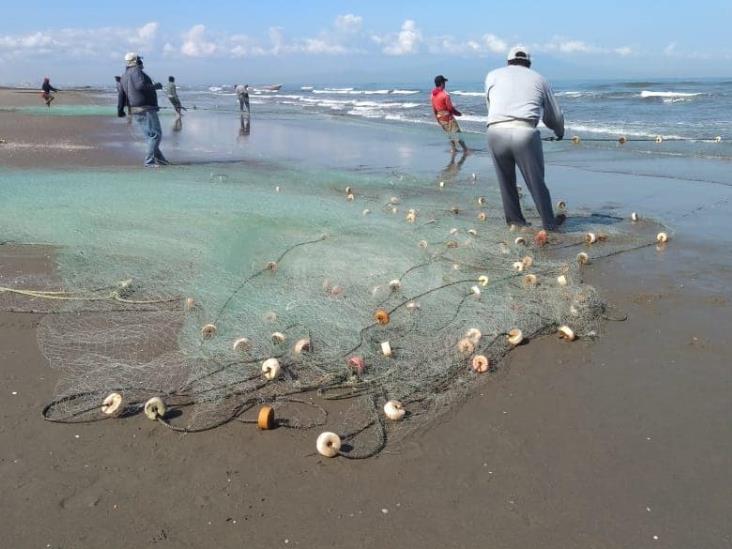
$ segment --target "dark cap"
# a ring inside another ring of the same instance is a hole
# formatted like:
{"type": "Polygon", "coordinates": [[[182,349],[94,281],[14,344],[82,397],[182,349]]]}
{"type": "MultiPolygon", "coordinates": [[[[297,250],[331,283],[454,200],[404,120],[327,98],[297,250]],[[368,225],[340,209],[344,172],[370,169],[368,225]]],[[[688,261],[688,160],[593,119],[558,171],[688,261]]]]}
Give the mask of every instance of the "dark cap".
{"type": "Polygon", "coordinates": [[[439,75],[435,77],[434,81],[436,86],[440,86],[449,80],[445,76],[441,75],[439,75]]]}

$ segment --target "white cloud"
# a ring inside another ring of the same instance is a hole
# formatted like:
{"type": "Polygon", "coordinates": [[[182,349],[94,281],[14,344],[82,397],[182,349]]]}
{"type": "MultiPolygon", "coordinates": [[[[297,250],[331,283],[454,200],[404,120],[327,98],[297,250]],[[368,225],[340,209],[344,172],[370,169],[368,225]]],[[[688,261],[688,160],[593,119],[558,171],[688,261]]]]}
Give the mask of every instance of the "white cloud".
{"type": "Polygon", "coordinates": [[[344,15],[338,15],[335,20],[335,28],[342,32],[351,33],[359,31],[361,29],[362,21],[362,17],[352,14],[346,14],[344,15]]]}
{"type": "Polygon", "coordinates": [[[372,36],[372,40],[376,43],[382,46],[382,52],[388,55],[399,56],[413,54],[417,53],[423,40],[422,34],[414,20],[408,19],[404,21],[398,34],[394,34],[382,36],[376,35],[372,36]]]}
{"type": "Polygon", "coordinates": [[[206,38],[206,30],[204,24],[198,24],[193,26],[190,30],[183,34],[183,43],[180,50],[183,55],[190,57],[209,57],[216,53],[217,49],[217,45],[206,38]]]}
{"type": "Polygon", "coordinates": [[[632,48],[626,46],[623,47],[616,48],[612,51],[617,54],[624,57],[627,56],[634,54],[632,48]]]}
{"type": "Polygon", "coordinates": [[[568,39],[560,37],[556,37],[551,41],[544,44],[535,45],[532,49],[542,52],[549,52],[570,55],[596,54],[615,55],[625,57],[633,54],[633,50],[629,46],[611,47],[606,47],[594,45],[581,40],[572,39],[568,39]]]}
{"type": "Polygon", "coordinates": [[[492,34],[485,34],[482,38],[482,43],[490,52],[495,53],[505,53],[508,49],[507,43],[503,40],[492,34]]]}
{"type": "Polygon", "coordinates": [[[447,36],[424,40],[429,43],[429,52],[436,54],[469,55],[482,55],[498,53],[504,53],[507,49],[507,45],[505,41],[493,34],[485,34],[479,39],[470,39],[466,41],[459,41],[451,36],[447,36]]]}
{"type": "Polygon", "coordinates": [[[677,44],[674,42],[670,42],[664,49],[664,54],[669,56],[672,55],[676,52],[676,48],[677,44]]]}

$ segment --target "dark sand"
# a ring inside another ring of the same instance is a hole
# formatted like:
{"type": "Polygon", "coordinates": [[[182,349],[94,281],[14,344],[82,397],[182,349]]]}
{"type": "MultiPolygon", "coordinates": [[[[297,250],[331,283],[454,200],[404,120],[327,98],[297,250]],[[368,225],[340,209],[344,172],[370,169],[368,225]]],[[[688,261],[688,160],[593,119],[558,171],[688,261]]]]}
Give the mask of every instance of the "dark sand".
{"type": "MultiPolygon", "coordinates": [[[[0,166],[19,168],[30,168],[46,166],[63,167],[77,167],[122,166],[135,165],[139,160],[139,155],[130,150],[130,144],[136,137],[132,128],[125,119],[97,116],[64,117],[54,116],[32,116],[12,109],[16,107],[43,106],[39,93],[23,92],[0,88],[0,149],[0,166]]],[[[54,104],[74,105],[79,104],[85,105],[95,101],[90,95],[74,92],[61,92],[54,104]]]]}
{"type": "MultiPolygon", "coordinates": [[[[732,370],[726,345],[732,320],[732,257],[729,246],[711,245],[678,216],[678,233],[662,253],[651,248],[602,260],[587,269],[587,278],[627,321],[604,323],[600,339],[567,344],[549,336],[513,351],[497,373],[486,377],[464,404],[402,444],[366,461],[327,460],[314,454],[315,433],[281,429],[265,433],[237,422],[203,434],[180,435],[139,417],[81,425],[50,424],[39,413],[54,393],[55,375],[38,352],[35,333],[39,315],[0,312],[0,546],[12,548],[183,547],[372,547],[612,548],[621,547],[723,548],[732,546],[732,421],[732,370]]],[[[46,272],[52,269],[49,249],[0,247],[0,274],[46,272]]],[[[689,190],[710,208],[730,194],[724,188],[716,194],[689,190]]],[[[730,223],[725,215],[715,227],[720,235],[730,223]]],[[[598,182],[595,192],[609,192],[598,182]]]]}

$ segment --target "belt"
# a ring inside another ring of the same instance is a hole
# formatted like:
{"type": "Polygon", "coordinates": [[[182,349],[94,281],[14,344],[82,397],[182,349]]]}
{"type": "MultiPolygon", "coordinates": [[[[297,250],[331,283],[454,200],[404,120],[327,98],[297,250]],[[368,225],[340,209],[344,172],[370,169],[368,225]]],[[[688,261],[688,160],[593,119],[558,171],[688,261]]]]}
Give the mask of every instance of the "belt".
{"type": "Polygon", "coordinates": [[[530,120],[516,119],[512,119],[508,120],[490,123],[488,125],[492,128],[499,125],[503,128],[523,128],[536,129],[536,124],[530,120]]]}
{"type": "Polygon", "coordinates": [[[130,112],[133,114],[144,114],[145,112],[152,111],[156,111],[160,109],[157,107],[147,106],[145,107],[130,107],[130,112]]]}

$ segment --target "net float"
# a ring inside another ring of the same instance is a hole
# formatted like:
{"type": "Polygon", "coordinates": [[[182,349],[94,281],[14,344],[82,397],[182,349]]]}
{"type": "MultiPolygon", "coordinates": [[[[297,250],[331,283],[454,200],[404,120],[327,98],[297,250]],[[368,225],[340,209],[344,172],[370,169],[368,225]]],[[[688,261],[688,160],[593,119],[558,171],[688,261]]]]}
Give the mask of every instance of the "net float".
{"type": "Polygon", "coordinates": [[[628,141],[627,137],[623,136],[621,136],[620,138],[619,136],[618,143],[621,145],[623,145],[627,143],[628,141]]]}
{"type": "Polygon", "coordinates": [[[477,218],[481,221],[485,221],[487,218],[487,216],[485,212],[479,212],[477,218]]]}
{"type": "Polygon", "coordinates": [[[274,410],[271,406],[265,405],[260,408],[258,414],[257,421],[257,425],[260,430],[270,430],[274,427],[275,423],[275,414],[274,410]]]}
{"type": "Polygon", "coordinates": [[[486,204],[486,198],[482,196],[481,196],[477,198],[477,202],[479,205],[483,205],[486,204]]]}
{"type": "Polygon", "coordinates": [[[300,354],[311,351],[311,342],[309,338],[302,338],[297,341],[294,345],[293,350],[295,354],[300,354]]]}
{"type": "Polygon", "coordinates": [[[360,376],[364,373],[366,368],[364,359],[360,356],[353,356],[348,359],[347,364],[349,368],[355,371],[358,376],[360,376]]]}
{"type": "Polygon", "coordinates": [[[396,400],[390,400],[385,403],[384,408],[384,412],[387,418],[393,421],[399,421],[405,417],[406,411],[400,402],[396,400]]]}
{"type": "Polygon", "coordinates": [[[121,394],[116,392],[111,392],[108,396],[104,398],[101,408],[102,413],[109,416],[115,416],[119,414],[122,410],[123,398],[121,394]]]}
{"type": "Polygon", "coordinates": [[[574,331],[567,325],[563,325],[558,328],[558,334],[560,338],[566,341],[571,341],[575,340],[576,336],[574,331]]]}
{"type": "Polygon", "coordinates": [[[547,244],[548,240],[548,235],[546,231],[545,230],[541,230],[536,234],[534,238],[534,242],[537,246],[542,247],[547,244]]]}
{"type": "Polygon", "coordinates": [[[475,355],[471,362],[471,368],[477,373],[484,373],[488,371],[490,366],[490,362],[489,358],[484,355],[475,355]]]}
{"type": "Polygon", "coordinates": [[[517,272],[522,272],[524,269],[524,263],[520,261],[517,261],[512,264],[513,269],[517,272]]]}
{"type": "Polygon", "coordinates": [[[477,179],[477,175],[476,173],[472,173],[471,176],[472,180],[476,180],[477,179]]]}
{"type": "Polygon", "coordinates": [[[460,270],[460,265],[458,263],[454,263],[452,266],[453,270],[457,271],[460,270]]]}
{"type": "Polygon", "coordinates": [[[444,180],[439,182],[439,187],[442,188],[444,188],[445,184],[444,180]]]}
{"type": "Polygon", "coordinates": [[[336,285],[331,288],[330,288],[329,292],[328,292],[330,296],[335,297],[342,295],[344,290],[341,286],[336,285]]]}
{"type": "Polygon", "coordinates": [[[374,320],[380,325],[385,326],[389,324],[390,320],[390,315],[385,309],[381,308],[375,311],[374,316],[374,320]]]}
{"type": "Polygon", "coordinates": [[[286,336],[281,332],[275,332],[273,333],[272,333],[271,337],[273,344],[278,345],[284,342],[286,338],[286,336]]]}
{"type": "Polygon", "coordinates": [[[280,186],[276,186],[275,189],[275,191],[279,193],[281,189],[280,190],[280,186]]]}
{"type": "Polygon", "coordinates": [[[524,276],[523,281],[525,286],[528,287],[532,287],[536,286],[538,282],[538,277],[534,274],[528,274],[524,276]]]}
{"type": "Polygon", "coordinates": [[[390,343],[387,341],[385,341],[381,343],[381,350],[383,355],[387,357],[391,357],[392,355],[392,349],[390,343]]]}
{"type": "Polygon", "coordinates": [[[406,303],[406,308],[411,311],[414,311],[420,309],[420,307],[419,303],[413,301],[406,303]]]}
{"type": "Polygon", "coordinates": [[[560,211],[566,210],[567,205],[565,201],[563,200],[559,200],[556,205],[556,209],[560,211]]]}
{"type": "Polygon", "coordinates": [[[398,213],[398,208],[396,207],[392,207],[391,210],[392,213],[394,214],[398,213]]]}
{"type": "Polygon", "coordinates": [[[660,144],[663,142],[663,137],[661,135],[657,135],[655,139],[655,143],[660,144]]]}
{"type": "Polygon", "coordinates": [[[426,249],[428,246],[428,242],[425,240],[420,240],[418,243],[418,247],[422,249],[426,249]]]}
{"type": "Polygon", "coordinates": [[[511,232],[515,232],[517,230],[517,226],[515,224],[511,224],[510,226],[509,224],[509,231],[511,232]]]}
{"type": "Polygon", "coordinates": [[[476,285],[471,287],[471,293],[477,298],[475,299],[480,298],[481,294],[481,292],[480,288],[476,285]]]}
{"type": "Polygon", "coordinates": [[[458,341],[457,345],[457,349],[459,353],[464,355],[468,355],[472,354],[475,350],[475,345],[471,340],[466,337],[458,341]]]}
{"type": "Polygon", "coordinates": [[[514,243],[517,245],[526,245],[526,240],[524,237],[520,236],[514,240],[514,243]]]}
{"type": "Polygon", "coordinates": [[[719,142],[720,144],[722,140],[721,136],[717,136],[714,138],[714,142],[718,144],[719,142]]]}
{"type": "Polygon", "coordinates": [[[269,261],[266,265],[266,269],[272,272],[276,272],[278,267],[277,262],[273,261],[269,261]]]}
{"type": "Polygon", "coordinates": [[[215,336],[217,331],[217,329],[215,325],[210,323],[205,325],[204,325],[201,330],[201,334],[204,339],[209,339],[215,336]]]}
{"type": "Polygon", "coordinates": [[[356,196],[352,193],[348,193],[346,197],[348,201],[354,201],[355,197],[356,196]]]}
{"type": "Polygon", "coordinates": [[[323,432],[318,437],[316,441],[316,448],[319,454],[325,457],[332,458],[338,455],[341,447],[341,440],[339,436],[332,432],[323,432]]]}
{"type": "Polygon", "coordinates": [[[165,416],[166,411],[166,407],[163,401],[160,397],[152,397],[145,403],[144,408],[144,412],[147,418],[154,421],[165,416]]]}
{"type": "Polygon", "coordinates": [[[523,257],[521,261],[523,264],[525,268],[529,268],[533,266],[534,260],[532,256],[526,256],[523,257]]]}
{"type": "Polygon", "coordinates": [[[409,223],[415,223],[416,221],[416,214],[411,212],[406,215],[406,221],[409,223]]]}
{"type": "Polygon", "coordinates": [[[389,282],[389,286],[392,291],[396,291],[400,289],[402,285],[400,280],[398,279],[394,279],[389,282]]]}
{"type": "Polygon", "coordinates": [[[592,232],[587,232],[584,239],[586,243],[591,244],[597,242],[598,238],[596,234],[592,232]]]}
{"type": "Polygon", "coordinates": [[[392,196],[389,201],[391,205],[396,205],[400,203],[400,199],[398,197],[394,196],[392,196]]]}
{"type": "Polygon", "coordinates": [[[559,275],[556,280],[559,286],[563,287],[567,286],[568,282],[567,277],[564,275],[559,275]]]}
{"type": "Polygon", "coordinates": [[[520,329],[514,328],[509,331],[507,335],[507,340],[512,346],[516,346],[523,342],[523,334],[520,329]]]}
{"type": "Polygon", "coordinates": [[[482,287],[486,287],[488,285],[489,281],[489,277],[486,275],[482,275],[478,277],[478,281],[479,283],[482,287]]]}
{"type": "Polygon", "coordinates": [[[577,254],[576,258],[578,262],[579,263],[583,265],[584,265],[589,263],[589,258],[588,254],[584,252],[581,252],[577,254]]]}
{"type": "Polygon", "coordinates": [[[482,336],[482,334],[480,330],[476,328],[471,328],[466,332],[465,337],[475,345],[478,344],[482,336]]]}
{"type": "Polygon", "coordinates": [[[371,210],[367,208],[363,210],[362,213],[363,216],[369,215],[371,212],[371,210]]]}
{"type": "Polygon", "coordinates": [[[477,230],[473,229],[469,229],[467,230],[467,234],[468,234],[475,237],[476,235],[477,237],[477,230]]]}
{"type": "Polygon", "coordinates": [[[352,188],[350,186],[346,186],[344,190],[346,194],[351,194],[352,192],[352,188]]]}
{"type": "Polygon", "coordinates": [[[272,380],[276,379],[279,375],[281,371],[281,366],[279,362],[276,358],[269,358],[262,363],[261,369],[264,376],[268,380],[272,380]]]}
{"type": "Polygon", "coordinates": [[[270,311],[266,313],[265,313],[263,317],[266,322],[273,323],[277,321],[278,317],[278,316],[275,311],[270,311]]]}
{"type": "Polygon", "coordinates": [[[416,210],[412,208],[411,207],[408,211],[408,213],[411,213],[416,215],[416,210]]]}
{"type": "Polygon", "coordinates": [[[571,138],[571,142],[576,145],[581,143],[581,139],[580,137],[575,135],[571,138]]]}
{"type": "Polygon", "coordinates": [[[195,300],[191,297],[187,297],[185,301],[185,310],[189,311],[193,309],[194,308],[196,304],[195,300]]]}
{"type": "Polygon", "coordinates": [[[451,228],[449,232],[450,235],[455,235],[460,231],[456,228],[451,228]]]}
{"type": "Polygon", "coordinates": [[[637,222],[640,218],[640,217],[636,212],[632,212],[630,216],[630,217],[633,222],[637,222]]]}
{"type": "Polygon", "coordinates": [[[569,310],[571,315],[576,317],[580,316],[580,311],[574,304],[570,306],[569,310]]]}
{"type": "Polygon", "coordinates": [[[458,244],[457,241],[451,240],[447,242],[447,248],[453,249],[458,248],[458,244]]]}
{"type": "Polygon", "coordinates": [[[246,352],[251,348],[251,344],[249,339],[245,337],[241,337],[234,341],[232,347],[233,351],[242,352],[246,352]]]}
{"type": "Polygon", "coordinates": [[[669,239],[669,235],[665,232],[659,232],[657,235],[656,240],[660,243],[666,243],[669,239]]]}
{"type": "Polygon", "coordinates": [[[499,242],[499,250],[503,255],[507,255],[511,252],[508,246],[505,242],[501,242],[500,244],[499,242]]]}

